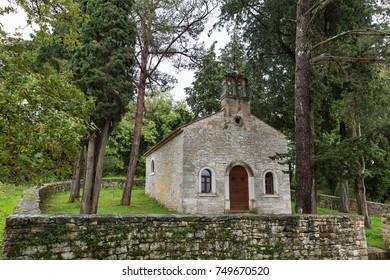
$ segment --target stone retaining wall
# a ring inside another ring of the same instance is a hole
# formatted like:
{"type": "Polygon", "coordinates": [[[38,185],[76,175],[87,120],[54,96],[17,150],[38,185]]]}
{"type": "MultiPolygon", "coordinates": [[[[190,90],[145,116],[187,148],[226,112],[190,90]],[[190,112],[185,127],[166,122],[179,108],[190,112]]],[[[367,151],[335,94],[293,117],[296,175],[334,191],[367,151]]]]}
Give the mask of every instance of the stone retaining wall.
{"type": "Polygon", "coordinates": [[[390,214],[387,214],[382,216],[382,229],[384,241],[385,247],[386,249],[390,250],[390,214]]]}
{"type": "MultiPolygon", "coordinates": [[[[40,204],[47,196],[58,193],[70,190],[71,182],[69,181],[62,182],[45,184],[43,186],[34,188],[28,189],[24,192],[22,198],[19,202],[14,211],[14,214],[41,214],[40,204]]],[[[124,186],[125,180],[111,179],[104,179],[103,182],[102,187],[120,187],[124,186]]],[[[139,187],[144,187],[145,180],[134,180],[134,186],[139,187]]]]}
{"type": "MultiPolygon", "coordinates": [[[[318,194],[317,197],[317,206],[319,207],[331,209],[335,210],[339,210],[340,208],[340,198],[335,196],[328,195],[322,194],[318,194]]],[[[371,216],[375,216],[380,217],[385,213],[389,213],[390,215],[390,205],[373,202],[367,201],[367,205],[369,214],[371,216]]],[[[349,199],[349,206],[350,212],[357,212],[357,203],[355,199],[349,199]]],[[[291,197],[295,199],[295,191],[292,191],[291,197]]]]}
{"type": "Polygon", "coordinates": [[[249,215],[209,215],[205,216],[187,215],[61,215],[57,216],[41,215],[12,215],[7,218],[3,247],[3,259],[367,259],[367,250],[363,218],[356,216],[298,215],[271,215],[265,216],[249,215]]]}
{"type": "MultiPolygon", "coordinates": [[[[367,250],[364,225],[362,217],[354,216],[298,215],[208,215],[204,216],[186,215],[40,215],[39,203],[50,194],[64,191],[70,189],[70,182],[43,185],[43,187],[30,189],[25,192],[14,213],[7,218],[3,244],[3,259],[226,259],[367,259],[367,250]]],[[[104,186],[123,185],[124,181],[105,181],[104,186]]]]}

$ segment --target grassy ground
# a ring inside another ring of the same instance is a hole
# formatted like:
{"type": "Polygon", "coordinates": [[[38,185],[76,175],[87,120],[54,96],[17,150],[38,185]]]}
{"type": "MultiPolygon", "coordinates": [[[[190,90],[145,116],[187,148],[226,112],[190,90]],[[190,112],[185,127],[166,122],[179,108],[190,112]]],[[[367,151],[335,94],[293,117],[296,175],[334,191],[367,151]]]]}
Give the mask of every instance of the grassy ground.
{"type": "MultiPolygon", "coordinates": [[[[170,214],[175,213],[162,206],[154,199],[149,197],[145,194],[144,189],[138,188],[133,188],[131,206],[120,206],[120,200],[123,190],[122,188],[102,188],[99,201],[98,214],[170,214]]],[[[43,214],[80,214],[80,201],[73,203],[69,203],[68,200],[70,193],[68,192],[64,192],[48,197],[42,206],[43,214]]]]}
{"type": "Polygon", "coordinates": [[[371,229],[366,229],[366,233],[367,245],[371,247],[385,248],[384,247],[384,242],[382,230],[382,225],[381,218],[379,217],[370,217],[370,219],[372,227],[371,229]]]}
{"type": "Polygon", "coordinates": [[[4,184],[0,183],[0,259],[2,259],[2,240],[4,232],[6,217],[10,215],[14,210],[18,202],[22,196],[23,191],[26,187],[4,184]]]}

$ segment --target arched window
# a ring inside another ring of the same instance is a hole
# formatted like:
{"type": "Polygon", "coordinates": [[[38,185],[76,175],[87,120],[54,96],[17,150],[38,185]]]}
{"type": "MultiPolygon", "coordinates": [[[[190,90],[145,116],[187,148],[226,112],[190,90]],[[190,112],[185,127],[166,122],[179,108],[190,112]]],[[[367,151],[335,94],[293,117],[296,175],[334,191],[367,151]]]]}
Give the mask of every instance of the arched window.
{"type": "Polygon", "coordinates": [[[150,173],[153,175],[155,172],[155,167],[154,160],[151,161],[151,166],[150,171],[151,169],[150,173]]]}
{"type": "Polygon", "coordinates": [[[275,193],[274,186],[274,181],[273,174],[271,172],[267,172],[265,175],[265,194],[273,194],[275,193]]]}
{"type": "Polygon", "coordinates": [[[208,169],[203,169],[201,173],[201,193],[211,193],[212,191],[212,174],[210,170],[208,169]]]}

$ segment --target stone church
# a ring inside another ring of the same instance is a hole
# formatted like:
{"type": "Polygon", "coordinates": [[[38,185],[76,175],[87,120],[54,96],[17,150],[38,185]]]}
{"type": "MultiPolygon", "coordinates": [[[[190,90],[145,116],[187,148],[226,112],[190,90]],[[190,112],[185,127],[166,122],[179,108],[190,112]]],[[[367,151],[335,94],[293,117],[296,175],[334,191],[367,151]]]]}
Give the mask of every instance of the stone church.
{"type": "Polygon", "coordinates": [[[155,198],[169,209],[180,212],[210,214],[244,212],[249,212],[265,214],[291,214],[289,175],[285,173],[287,167],[270,158],[278,153],[287,153],[287,139],[283,134],[251,114],[247,89],[247,79],[236,72],[225,76],[222,82],[222,91],[221,100],[222,110],[179,127],[163,140],[146,153],[146,193],[155,198]]]}

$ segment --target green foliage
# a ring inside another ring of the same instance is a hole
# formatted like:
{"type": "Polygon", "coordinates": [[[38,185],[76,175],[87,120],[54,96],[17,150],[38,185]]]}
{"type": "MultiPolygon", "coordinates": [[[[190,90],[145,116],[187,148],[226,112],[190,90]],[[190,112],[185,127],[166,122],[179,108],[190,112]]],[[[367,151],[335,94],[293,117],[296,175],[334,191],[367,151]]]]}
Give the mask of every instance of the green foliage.
{"type": "Polygon", "coordinates": [[[59,62],[59,71],[54,69],[48,64],[43,64],[38,67],[35,62],[36,52],[32,43],[6,38],[9,43],[0,45],[0,60],[5,65],[0,70],[0,142],[3,146],[0,150],[0,163],[2,167],[0,171],[0,181],[11,182],[16,182],[45,179],[55,176],[63,177],[70,175],[70,165],[78,149],[80,135],[85,134],[89,111],[92,103],[87,101],[82,93],[74,86],[70,73],[66,71],[64,63],[59,62]]]}
{"type": "Polygon", "coordinates": [[[370,136],[370,138],[374,139],[378,146],[382,152],[382,156],[378,157],[373,160],[371,159],[367,161],[367,166],[369,173],[365,179],[366,186],[367,190],[367,194],[372,200],[383,203],[390,201],[390,168],[389,170],[390,162],[390,124],[388,124],[383,126],[376,129],[370,136]]]}
{"type": "MultiPolygon", "coordinates": [[[[175,102],[171,94],[155,92],[152,96],[146,98],[141,139],[140,156],[137,168],[136,174],[143,177],[145,173],[145,159],[142,155],[165,137],[172,131],[178,127],[191,121],[193,117],[183,102],[175,102]]],[[[125,174],[129,158],[134,128],[135,104],[130,104],[129,111],[114,130],[109,140],[107,151],[105,166],[105,174],[125,174]]]]}
{"type": "MultiPolygon", "coordinates": [[[[387,182],[385,178],[388,168],[383,164],[377,165],[389,156],[389,149],[379,143],[380,136],[379,127],[389,123],[389,104],[388,68],[363,64],[323,63],[312,66],[311,85],[311,104],[314,113],[315,127],[313,131],[316,139],[315,148],[315,162],[316,181],[319,185],[332,186],[333,191],[342,173],[352,179],[357,176],[362,156],[366,158],[367,193],[377,200],[387,199],[387,182]],[[351,128],[361,126],[362,137],[352,137],[351,128]],[[339,126],[346,126],[347,134],[340,136],[339,126]]],[[[294,134],[294,84],[295,62],[295,31],[296,3],[288,0],[277,1],[273,0],[257,1],[223,0],[220,17],[221,23],[230,26],[239,27],[242,32],[247,62],[244,70],[249,80],[252,113],[293,138],[294,134]]],[[[355,1],[340,0],[329,4],[314,16],[310,29],[310,42],[312,46],[341,32],[358,29],[388,29],[389,16],[389,7],[378,5],[378,2],[361,0],[355,1]]],[[[380,36],[344,36],[320,46],[310,53],[312,57],[324,54],[354,57],[388,57],[389,51],[387,41],[380,36]]]]}
{"type": "Polygon", "coordinates": [[[49,46],[55,44],[58,42],[62,42],[72,49],[79,45],[78,36],[81,24],[85,18],[85,14],[81,12],[80,7],[79,0],[54,0],[46,1],[24,0],[16,0],[15,2],[21,7],[23,8],[27,15],[27,20],[29,24],[34,24],[34,31],[37,33],[34,36],[36,42],[42,46],[49,46]],[[54,30],[61,30],[64,31],[59,33],[54,30]]]}
{"type": "Polygon", "coordinates": [[[385,201],[388,197],[388,182],[385,177],[388,172],[388,165],[383,163],[388,159],[390,150],[387,144],[390,138],[386,128],[390,122],[389,108],[390,104],[390,90],[388,77],[384,75],[385,71],[382,67],[375,67],[371,65],[344,65],[340,72],[335,69],[321,67],[323,83],[322,88],[333,94],[317,95],[314,98],[315,105],[319,108],[316,115],[317,138],[315,164],[317,166],[316,171],[319,181],[328,177],[327,181],[332,179],[336,181],[342,175],[346,178],[352,179],[359,175],[360,160],[363,156],[366,161],[366,168],[367,194],[370,199],[376,201],[385,201]],[[360,127],[361,135],[353,137],[352,130],[360,127]],[[341,126],[345,127],[345,132],[340,131],[341,126]]]}
{"type": "Polygon", "coordinates": [[[145,103],[145,118],[146,126],[144,131],[143,129],[144,140],[149,144],[145,149],[149,149],[168,135],[173,130],[178,127],[191,121],[193,117],[183,102],[174,102],[172,94],[167,93],[162,93],[150,98],[146,98],[145,103]]]}
{"type": "Polygon", "coordinates": [[[216,42],[214,42],[203,58],[201,66],[195,73],[195,80],[189,88],[188,86],[185,90],[187,96],[186,101],[190,107],[195,116],[200,117],[208,115],[221,109],[221,83],[225,74],[236,71],[242,73],[245,71],[246,59],[244,52],[244,46],[238,29],[234,29],[233,33],[228,44],[221,50],[221,54],[218,60],[216,56],[215,47],[216,42]]]}
{"type": "Polygon", "coordinates": [[[193,118],[192,114],[188,110],[186,106],[183,102],[174,102],[172,95],[169,93],[159,93],[154,96],[146,98],[145,102],[144,125],[142,129],[142,142],[144,143],[140,151],[144,153],[171,133],[175,129],[184,124],[190,122],[193,118]]]}
{"type": "Polygon", "coordinates": [[[210,48],[203,59],[202,67],[197,71],[195,73],[195,81],[193,82],[191,87],[187,87],[185,90],[187,96],[186,101],[190,107],[195,116],[205,116],[214,112],[220,110],[221,81],[225,73],[222,64],[216,60],[215,42],[210,48]]]}
{"type": "Polygon", "coordinates": [[[129,18],[129,14],[131,11],[131,2],[122,0],[113,1],[97,0],[92,0],[88,1],[82,1],[81,10],[90,17],[88,21],[84,22],[81,29],[80,38],[81,45],[76,51],[72,61],[72,67],[78,87],[88,96],[95,100],[95,106],[91,116],[92,120],[97,127],[101,128],[104,124],[105,120],[110,120],[112,128],[121,119],[126,111],[128,102],[133,98],[134,91],[133,80],[134,52],[135,36],[134,25],[129,18]]]}
{"type": "Polygon", "coordinates": [[[246,63],[243,71],[249,80],[251,108],[252,113],[271,125],[287,134],[293,135],[294,119],[294,97],[295,41],[295,27],[296,3],[288,0],[276,1],[269,0],[263,1],[256,1],[224,0],[221,10],[220,18],[223,24],[232,25],[241,30],[244,49],[246,63]]]}
{"type": "Polygon", "coordinates": [[[104,172],[106,175],[110,174],[114,175],[121,174],[125,174],[127,166],[129,159],[134,128],[134,123],[129,116],[134,112],[130,110],[124,117],[121,122],[117,125],[110,136],[106,150],[106,155],[104,165],[104,172]]]}
{"type": "Polygon", "coordinates": [[[219,59],[221,61],[224,74],[234,72],[244,73],[246,69],[245,68],[247,61],[246,62],[245,48],[242,35],[237,27],[235,27],[230,38],[230,42],[227,43],[225,47],[221,49],[221,53],[219,59]]]}

